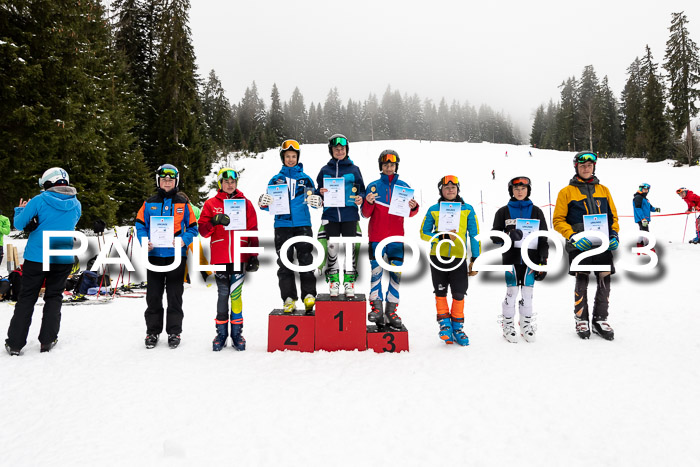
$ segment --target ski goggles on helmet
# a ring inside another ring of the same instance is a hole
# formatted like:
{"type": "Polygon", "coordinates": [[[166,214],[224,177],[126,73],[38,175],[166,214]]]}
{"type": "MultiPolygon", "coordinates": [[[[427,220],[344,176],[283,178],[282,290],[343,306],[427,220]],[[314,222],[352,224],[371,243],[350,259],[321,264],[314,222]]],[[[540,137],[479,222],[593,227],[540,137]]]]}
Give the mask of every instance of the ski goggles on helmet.
{"type": "Polygon", "coordinates": [[[232,169],[222,169],[219,173],[217,178],[220,183],[223,179],[227,179],[238,180],[239,176],[238,172],[232,169]]]}
{"type": "Polygon", "coordinates": [[[519,177],[512,180],[511,181],[511,185],[514,186],[527,186],[531,185],[531,180],[527,177],[519,177]]]}
{"type": "Polygon", "coordinates": [[[337,145],[343,146],[347,146],[348,142],[346,138],[344,137],[335,137],[330,140],[331,147],[332,146],[339,146],[337,145]]]}
{"type": "Polygon", "coordinates": [[[284,151],[291,149],[293,150],[300,151],[300,146],[299,144],[296,140],[290,139],[284,141],[281,145],[281,150],[284,151]]]}
{"type": "Polygon", "coordinates": [[[684,187],[682,187],[677,190],[676,189],[676,193],[680,195],[681,194],[684,192],[685,192],[688,190],[684,187]]]}
{"type": "Polygon", "coordinates": [[[178,177],[178,172],[176,169],[172,168],[161,168],[158,172],[158,174],[157,174],[159,178],[166,178],[177,179],[178,177]]]}
{"type": "Polygon", "coordinates": [[[644,184],[640,184],[639,189],[641,190],[645,189],[650,190],[650,185],[647,183],[642,183],[644,184]]]}
{"type": "Polygon", "coordinates": [[[597,157],[595,154],[591,153],[583,153],[585,154],[581,154],[576,157],[576,162],[579,163],[591,162],[596,163],[597,161],[597,157]]]}
{"type": "Polygon", "coordinates": [[[396,154],[388,153],[390,154],[385,154],[380,157],[380,161],[382,164],[391,162],[396,163],[398,162],[398,157],[396,154]]]}
{"type": "Polygon", "coordinates": [[[448,184],[449,183],[451,183],[456,186],[459,187],[459,181],[457,176],[449,175],[441,178],[439,185],[441,187],[448,184]]]}

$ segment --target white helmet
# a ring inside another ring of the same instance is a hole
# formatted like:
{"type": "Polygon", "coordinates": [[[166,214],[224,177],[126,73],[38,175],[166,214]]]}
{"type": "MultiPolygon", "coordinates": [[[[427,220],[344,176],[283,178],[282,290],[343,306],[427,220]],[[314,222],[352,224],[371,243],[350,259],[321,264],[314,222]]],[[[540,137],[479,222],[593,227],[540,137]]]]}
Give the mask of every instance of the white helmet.
{"type": "Polygon", "coordinates": [[[59,167],[54,167],[45,171],[41,178],[39,180],[39,186],[45,190],[57,185],[69,185],[69,176],[67,172],[63,169],[59,167]]]}

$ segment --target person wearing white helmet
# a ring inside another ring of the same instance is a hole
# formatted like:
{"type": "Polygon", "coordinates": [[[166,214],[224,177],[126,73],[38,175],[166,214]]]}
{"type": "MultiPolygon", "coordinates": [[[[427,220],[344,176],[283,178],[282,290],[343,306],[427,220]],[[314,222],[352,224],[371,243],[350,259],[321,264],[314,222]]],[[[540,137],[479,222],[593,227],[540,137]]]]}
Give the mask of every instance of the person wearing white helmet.
{"type": "MultiPolygon", "coordinates": [[[[45,171],[39,182],[42,191],[40,195],[26,201],[20,199],[19,206],[15,208],[14,222],[15,228],[30,233],[24,253],[22,288],[11,320],[5,345],[6,349],[11,356],[18,356],[26,344],[35,304],[38,298],[41,288],[45,286],[43,315],[39,338],[41,352],[49,352],[56,344],[60,326],[62,298],[66,280],[71,270],[74,259],[73,254],[54,256],[50,257],[49,270],[43,271],[43,250],[50,245],[44,245],[43,236],[44,231],[73,231],[81,216],[81,204],[77,199],[77,190],[71,186],[68,173],[62,168],[54,167],[45,171]]],[[[73,246],[73,239],[69,237],[51,238],[50,248],[54,250],[71,250],[73,246]]]]}

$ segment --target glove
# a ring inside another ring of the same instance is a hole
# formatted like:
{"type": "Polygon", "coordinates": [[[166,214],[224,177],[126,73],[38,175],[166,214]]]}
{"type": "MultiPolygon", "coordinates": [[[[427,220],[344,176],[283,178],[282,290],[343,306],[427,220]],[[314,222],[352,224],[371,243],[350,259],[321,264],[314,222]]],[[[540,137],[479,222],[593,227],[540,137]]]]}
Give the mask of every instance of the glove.
{"type": "Polygon", "coordinates": [[[273,200],[272,196],[266,193],[261,195],[258,201],[258,206],[262,208],[268,206],[272,204],[273,200]]]}
{"type": "Polygon", "coordinates": [[[103,233],[106,227],[106,225],[105,221],[101,219],[98,219],[94,221],[93,226],[93,230],[95,234],[103,233]]]}
{"type": "Polygon", "coordinates": [[[38,216],[34,216],[25,226],[23,230],[26,234],[33,232],[37,228],[39,223],[38,218],[38,216]]]}
{"type": "Polygon", "coordinates": [[[523,234],[522,230],[518,229],[513,229],[509,231],[509,235],[512,241],[516,242],[522,240],[523,236],[523,234]]]}
{"type": "Polygon", "coordinates": [[[216,214],[212,219],[211,222],[213,226],[220,225],[226,226],[230,224],[230,219],[228,215],[222,213],[218,213],[220,214],[216,214]]]}
{"type": "Polygon", "coordinates": [[[612,236],[611,238],[610,236],[609,246],[609,250],[613,251],[617,249],[619,245],[619,241],[617,237],[616,236],[612,236]]]}
{"type": "MultiPolygon", "coordinates": [[[[542,281],[546,277],[547,273],[546,271],[535,271],[534,276],[535,281],[542,281]]],[[[546,259],[543,259],[539,262],[539,266],[544,266],[548,263],[546,259]]]]}
{"type": "Polygon", "coordinates": [[[661,212],[660,208],[655,208],[655,212],[660,213],[661,212]]]}
{"type": "Polygon", "coordinates": [[[581,238],[577,241],[574,241],[572,236],[569,241],[573,247],[574,246],[577,249],[581,251],[586,251],[590,250],[593,246],[590,240],[585,237],[581,238]]]}
{"type": "Polygon", "coordinates": [[[647,227],[649,222],[647,219],[643,219],[642,218],[641,223],[643,227],[647,227]]]}
{"type": "Polygon", "coordinates": [[[320,195],[315,195],[311,194],[313,195],[308,195],[306,200],[308,205],[315,208],[319,208],[323,206],[323,200],[320,195]]]}
{"type": "Polygon", "coordinates": [[[245,269],[248,272],[256,272],[259,268],[259,261],[257,256],[251,256],[248,260],[245,269]]]}
{"type": "Polygon", "coordinates": [[[472,257],[469,264],[468,269],[468,276],[472,277],[477,275],[478,273],[478,271],[474,271],[473,268],[474,263],[476,258],[474,257],[472,257]]]}

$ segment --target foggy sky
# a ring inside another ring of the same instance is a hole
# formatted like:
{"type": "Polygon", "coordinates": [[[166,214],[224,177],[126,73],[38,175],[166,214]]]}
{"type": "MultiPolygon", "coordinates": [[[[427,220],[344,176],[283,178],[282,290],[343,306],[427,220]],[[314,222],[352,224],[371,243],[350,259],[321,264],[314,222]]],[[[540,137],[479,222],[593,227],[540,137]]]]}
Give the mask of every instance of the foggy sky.
{"type": "Polygon", "coordinates": [[[627,78],[626,70],[635,57],[643,55],[648,43],[657,63],[663,62],[672,12],[685,11],[692,39],[700,44],[700,2],[642,2],[593,0],[586,2],[541,1],[461,2],[438,0],[419,2],[358,0],[353,2],[309,1],[284,2],[274,1],[191,0],[190,24],[200,74],[204,79],[212,68],[217,73],[231,102],[238,103],[254,79],[260,95],[269,107],[272,84],[277,84],[283,101],[288,101],[295,86],[299,87],[306,104],[324,102],[330,88],[337,87],[344,104],[349,99],[364,101],[371,92],[380,99],[389,84],[403,93],[432,99],[437,104],[440,99],[466,101],[477,107],[482,103],[509,114],[526,139],[529,135],[532,115],[537,106],[552,99],[558,101],[560,83],[574,74],[578,79],[585,65],[593,65],[600,80],[606,75],[618,100],[627,78]]]}

